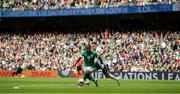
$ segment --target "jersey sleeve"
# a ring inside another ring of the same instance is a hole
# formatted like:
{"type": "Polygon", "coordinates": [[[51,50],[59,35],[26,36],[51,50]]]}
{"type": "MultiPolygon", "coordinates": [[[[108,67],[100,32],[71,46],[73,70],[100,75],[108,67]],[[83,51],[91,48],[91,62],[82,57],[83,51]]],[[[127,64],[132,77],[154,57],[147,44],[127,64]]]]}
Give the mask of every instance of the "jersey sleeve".
{"type": "Polygon", "coordinates": [[[85,52],[83,51],[81,54],[81,56],[85,57],[83,56],[85,56],[85,52]]]}
{"type": "Polygon", "coordinates": [[[94,56],[97,57],[98,56],[97,52],[94,52],[94,56]]]}
{"type": "Polygon", "coordinates": [[[98,53],[102,50],[100,47],[97,47],[96,50],[97,54],[98,53]]]}
{"type": "Polygon", "coordinates": [[[98,56],[103,55],[101,54],[105,51],[102,49],[101,48],[101,47],[98,47],[97,46],[96,51],[98,55],[98,56]]]}

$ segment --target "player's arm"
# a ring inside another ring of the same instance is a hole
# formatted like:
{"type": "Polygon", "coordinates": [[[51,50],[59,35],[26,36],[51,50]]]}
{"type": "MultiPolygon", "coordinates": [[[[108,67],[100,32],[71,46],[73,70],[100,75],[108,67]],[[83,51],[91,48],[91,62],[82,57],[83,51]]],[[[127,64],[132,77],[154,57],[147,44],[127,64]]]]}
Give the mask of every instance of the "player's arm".
{"type": "Polygon", "coordinates": [[[98,52],[98,56],[102,56],[100,55],[104,54],[104,50],[99,47],[96,49],[96,52],[98,52]]]}
{"type": "Polygon", "coordinates": [[[99,56],[96,52],[95,54],[96,58],[99,59],[101,64],[103,64],[103,60],[102,59],[100,54],[99,56]]]}
{"type": "Polygon", "coordinates": [[[81,55],[76,62],[72,67],[75,67],[80,60],[83,59],[84,55],[84,53],[83,51],[81,55]]]}
{"type": "Polygon", "coordinates": [[[72,67],[75,67],[77,64],[82,58],[81,56],[80,59],[79,57],[75,64],[74,63],[72,67]]]}
{"type": "Polygon", "coordinates": [[[99,58],[103,53],[104,55],[104,50],[100,50],[100,52],[98,54],[99,58]]]}

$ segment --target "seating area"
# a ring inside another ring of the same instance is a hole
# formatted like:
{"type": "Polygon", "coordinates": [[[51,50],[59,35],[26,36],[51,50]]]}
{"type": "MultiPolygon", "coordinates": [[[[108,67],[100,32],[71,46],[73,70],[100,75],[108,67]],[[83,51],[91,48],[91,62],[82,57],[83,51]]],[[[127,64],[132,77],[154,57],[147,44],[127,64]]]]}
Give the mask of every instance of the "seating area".
{"type": "Polygon", "coordinates": [[[62,70],[70,68],[74,64],[88,42],[97,42],[98,46],[102,47],[106,53],[104,55],[106,59],[111,71],[132,72],[180,72],[180,31],[138,31],[134,32],[124,31],[124,32],[116,30],[116,31],[109,29],[104,30],[106,31],[96,32],[85,32],[87,33],[77,32],[65,33],[56,31],[48,32],[5,32],[1,34],[0,39],[0,70],[15,70],[18,66],[23,64],[28,67],[29,70],[62,70]]]}
{"type": "Polygon", "coordinates": [[[4,11],[7,10],[12,10],[16,11],[21,10],[41,10],[58,9],[62,9],[67,8],[65,9],[74,8],[84,8],[101,7],[99,8],[107,7],[111,7],[128,6],[139,6],[150,5],[167,4],[171,4],[179,2],[175,0],[0,0],[0,5],[4,11]]]}

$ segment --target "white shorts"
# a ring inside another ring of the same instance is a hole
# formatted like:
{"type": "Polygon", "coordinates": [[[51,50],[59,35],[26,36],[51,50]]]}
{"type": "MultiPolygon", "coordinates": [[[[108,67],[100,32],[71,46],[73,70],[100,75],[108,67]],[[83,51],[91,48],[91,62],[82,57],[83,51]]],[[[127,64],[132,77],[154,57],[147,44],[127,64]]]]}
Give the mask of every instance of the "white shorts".
{"type": "Polygon", "coordinates": [[[85,65],[83,69],[85,73],[87,71],[93,72],[94,70],[94,68],[90,66],[85,67],[85,65]]]}

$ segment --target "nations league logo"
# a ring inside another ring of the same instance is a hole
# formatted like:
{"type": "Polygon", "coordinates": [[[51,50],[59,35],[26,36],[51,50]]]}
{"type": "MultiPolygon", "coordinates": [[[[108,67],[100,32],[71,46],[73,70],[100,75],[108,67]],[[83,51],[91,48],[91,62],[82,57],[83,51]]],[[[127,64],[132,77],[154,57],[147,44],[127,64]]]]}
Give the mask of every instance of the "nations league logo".
{"type": "MultiPolygon", "coordinates": [[[[130,79],[145,80],[180,80],[180,72],[174,72],[170,73],[166,72],[112,72],[113,75],[121,79],[130,79]]],[[[96,78],[105,78],[105,77],[102,72],[94,72],[92,76],[96,78]]]]}
{"type": "Polygon", "coordinates": [[[71,73],[71,69],[66,69],[64,70],[63,70],[59,72],[59,76],[64,77],[69,77],[70,73],[71,73]]]}

